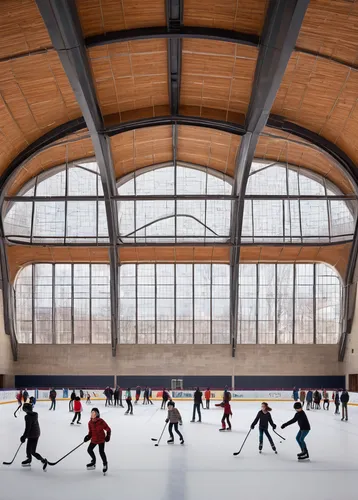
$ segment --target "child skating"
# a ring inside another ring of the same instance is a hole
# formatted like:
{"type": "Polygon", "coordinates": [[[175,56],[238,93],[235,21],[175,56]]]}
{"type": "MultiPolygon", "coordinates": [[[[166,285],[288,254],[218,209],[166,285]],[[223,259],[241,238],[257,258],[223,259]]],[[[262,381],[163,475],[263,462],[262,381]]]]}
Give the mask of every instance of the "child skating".
{"type": "Polygon", "coordinates": [[[74,402],[74,410],[75,414],[72,420],[71,425],[75,425],[73,424],[76,422],[76,418],[78,424],[81,424],[81,413],[83,410],[81,400],[79,396],[77,396],[74,402]]]}
{"type": "Polygon", "coordinates": [[[224,413],[221,421],[222,425],[222,428],[218,430],[220,431],[224,431],[226,430],[231,431],[231,427],[230,416],[232,416],[231,406],[228,400],[227,402],[223,402],[219,405],[224,408],[224,413]],[[226,429],[226,422],[228,427],[226,429]]]}
{"type": "Polygon", "coordinates": [[[184,444],[184,439],[181,433],[178,428],[178,424],[182,425],[182,420],[181,415],[178,409],[176,407],[175,409],[175,404],[172,400],[167,403],[168,415],[165,423],[169,423],[169,429],[170,439],[166,442],[169,444],[173,444],[174,442],[174,437],[172,429],[174,428],[175,431],[178,435],[180,439],[180,444],[184,444]]]}
{"type": "Polygon", "coordinates": [[[38,420],[38,414],[35,412],[33,412],[33,408],[31,403],[24,403],[23,407],[23,411],[26,413],[25,418],[25,430],[23,434],[20,439],[21,443],[23,443],[27,440],[27,444],[26,451],[27,459],[22,462],[23,467],[31,467],[32,457],[33,457],[42,462],[43,466],[43,470],[46,470],[47,464],[47,459],[43,458],[40,454],[36,452],[38,442],[40,435],[40,428],[38,420]]]}
{"type": "Polygon", "coordinates": [[[98,445],[99,449],[99,453],[101,457],[103,464],[103,474],[107,473],[108,467],[107,458],[105,452],[105,443],[110,441],[111,430],[107,423],[100,417],[100,413],[98,408],[93,408],[91,412],[91,418],[88,424],[88,435],[85,435],[84,442],[91,440],[87,450],[91,458],[91,462],[87,466],[87,470],[91,470],[95,469],[96,465],[96,457],[93,450],[98,445]]]}
{"type": "Polygon", "coordinates": [[[270,443],[273,451],[277,454],[277,450],[270,434],[268,430],[268,424],[270,424],[273,429],[276,429],[276,426],[273,421],[270,413],[272,410],[265,401],[261,405],[261,409],[258,413],[255,419],[251,425],[251,429],[253,430],[259,421],[259,453],[261,453],[263,448],[263,435],[265,434],[270,443]]]}
{"type": "Polygon", "coordinates": [[[301,403],[296,402],[294,405],[294,408],[296,411],[294,418],[285,423],[281,426],[281,430],[288,426],[296,422],[298,423],[300,429],[296,437],[296,440],[302,451],[297,455],[299,460],[309,459],[309,455],[305,441],[305,437],[306,438],[311,429],[308,419],[306,414],[302,408],[301,403]]]}

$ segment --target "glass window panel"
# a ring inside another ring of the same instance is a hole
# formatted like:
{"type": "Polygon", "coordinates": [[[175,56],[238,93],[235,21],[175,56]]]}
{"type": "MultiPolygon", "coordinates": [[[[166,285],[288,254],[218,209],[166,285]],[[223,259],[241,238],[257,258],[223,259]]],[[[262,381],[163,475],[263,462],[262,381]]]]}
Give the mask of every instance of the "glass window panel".
{"type": "Polygon", "coordinates": [[[56,343],[61,344],[70,344],[72,340],[72,300],[71,302],[72,294],[72,268],[71,264],[55,264],[55,286],[54,290],[55,294],[55,308],[54,312],[55,328],[55,333],[56,343]]]}
{"type": "Polygon", "coordinates": [[[277,342],[280,344],[291,344],[293,341],[293,281],[294,275],[293,273],[294,269],[293,264],[279,264],[277,267],[277,342]]]}
{"type": "Polygon", "coordinates": [[[328,266],[324,264],[316,264],[316,344],[337,344],[339,340],[341,321],[340,323],[341,299],[341,285],[339,276],[328,266]]]}
{"type": "Polygon", "coordinates": [[[42,242],[46,243],[63,241],[65,226],[65,202],[45,201],[47,202],[36,202],[35,207],[33,231],[33,242],[42,242]]]}
{"type": "Polygon", "coordinates": [[[15,289],[16,322],[17,334],[17,339],[19,343],[32,343],[32,330],[33,326],[32,305],[32,264],[22,269],[19,273],[16,280],[15,289]]]}
{"type": "Polygon", "coordinates": [[[256,242],[258,240],[263,240],[266,242],[282,242],[283,238],[283,200],[253,200],[254,237],[256,242]]]}
{"type": "Polygon", "coordinates": [[[14,202],[7,213],[4,220],[4,230],[6,236],[17,236],[26,237],[25,241],[29,241],[31,234],[31,223],[32,217],[33,203],[29,202],[14,202]]]}
{"type": "Polygon", "coordinates": [[[258,301],[258,343],[267,344],[275,343],[275,319],[276,313],[275,309],[276,305],[275,295],[276,275],[276,266],[273,264],[263,264],[258,267],[259,274],[258,275],[259,280],[258,301]]]}
{"type": "Polygon", "coordinates": [[[84,165],[84,168],[78,167],[73,167],[68,169],[68,194],[72,196],[97,196],[97,180],[98,174],[94,172],[88,171],[84,165]]]}
{"type": "Polygon", "coordinates": [[[327,241],[329,235],[328,222],[328,217],[327,204],[326,200],[300,200],[300,204],[302,227],[302,236],[304,241],[312,241],[312,237],[316,241],[327,241]]]}
{"type": "Polygon", "coordinates": [[[274,195],[280,195],[287,196],[286,169],[284,165],[279,165],[277,164],[269,167],[263,163],[255,172],[250,175],[247,186],[246,195],[263,195],[267,194],[274,195]]]}
{"type": "Polygon", "coordinates": [[[301,264],[296,266],[295,303],[295,344],[308,344],[313,343],[313,264],[301,264]]]}
{"type": "Polygon", "coordinates": [[[356,212],[356,206],[355,202],[346,202],[342,200],[332,200],[328,202],[330,205],[330,225],[331,237],[335,240],[347,240],[352,238],[354,231],[354,224],[355,218],[352,214],[356,212]]]}
{"type": "Polygon", "coordinates": [[[238,335],[237,342],[243,344],[256,344],[256,333],[257,303],[257,266],[254,264],[239,265],[239,293],[238,306],[238,335]]]}
{"type": "Polygon", "coordinates": [[[97,230],[97,205],[96,201],[68,201],[67,212],[67,232],[66,236],[68,242],[90,242],[96,240],[97,230]]]}
{"type": "Polygon", "coordinates": [[[53,266],[50,264],[41,264],[34,267],[35,271],[34,275],[35,311],[34,321],[35,341],[36,344],[48,344],[53,342],[52,333],[52,321],[53,317],[52,304],[52,272],[53,266]]]}
{"type": "Polygon", "coordinates": [[[38,177],[38,180],[36,188],[36,196],[46,196],[50,197],[55,196],[65,196],[66,192],[66,169],[62,168],[64,169],[52,175],[54,170],[46,171],[38,177]]]}

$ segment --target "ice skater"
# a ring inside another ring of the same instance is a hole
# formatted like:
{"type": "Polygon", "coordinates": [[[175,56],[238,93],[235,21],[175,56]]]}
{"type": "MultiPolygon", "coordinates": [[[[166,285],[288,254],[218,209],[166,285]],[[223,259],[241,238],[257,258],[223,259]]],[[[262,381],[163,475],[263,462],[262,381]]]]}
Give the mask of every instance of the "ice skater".
{"type": "Polygon", "coordinates": [[[20,409],[22,406],[22,400],[23,396],[22,391],[21,389],[16,395],[16,398],[20,409]]]}
{"type": "Polygon", "coordinates": [[[297,402],[299,398],[299,394],[297,389],[296,388],[295,386],[293,389],[292,397],[296,403],[296,400],[297,402]]]}
{"type": "Polygon", "coordinates": [[[70,397],[69,406],[69,412],[73,412],[74,411],[73,409],[74,401],[76,397],[76,395],[75,390],[73,390],[70,397]]]}
{"type": "Polygon", "coordinates": [[[197,387],[195,392],[194,393],[194,395],[193,414],[191,422],[195,422],[196,411],[198,414],[198,418],[199,418],[198,422],[201,422],[201,412],[200,408],[202,404],[202,393],[199,388],[200,387],[197,387]]]}
{"type": "Polygon", "coordinates": [[[301,403],[297,402],[294,404],[294,408],[296,411],[294,418],[285,423],[281,426],[281,430],[288,426],[296,422],[298,423],[300,429],[296,437],[296,440],[301,449],[301,453],[297,455],[298,459],[301,460],[308,459],[309,455],[305,441],[305,437],[306,438],[311,429],[308,419],[306,414],[302,408],[301,403]]]}
{"type": "Polygon", "coordinates": [[[322,393],[323,399],[323,409],[328,411],[329,409],[330,402],[329,399],[329,395],[325,388],[322,393]]]}
{"type": "Polygon", "coordinates": [[[168,391],[164,388],[163,387],[162,398],[162,402],[161,409],[165,409],[166,407],[166,405],[170,397],[168,391]]]}
{"type": "Polygon", "coordinates": [[[224,410],[224,412],[223,416],[221,420],[222,425],[221,429],[218,430],[220,431],[224,431],[226,430],[231,431],[231,425],[230,418],[233,414],[232,413],[231,406],[229,401],[228,401],[220,403],[222,404],[219,405],[222,406],[224,410]],[[226,422],[228,427],[226,428],[226,422]]]}
{"type": "Polygon", "coordinates": [[[81,413],[83,410],[81,400],[79,396],[77,396],[74,402],[74,410],[75,414],[72,420],[71,425],[75,425],[73,424],[76,422],[76,418],[78,424],[81,424],[81,413]]]}
{"type": "Polygon", "coordinates": [[[133,414],[133,407],[132,403],[131,388],[128,388],[126,392],[126,396],[127,410],[125,413],[126,415],[130,413],[132,416],[133,414]]]}
{"type": "Polygon", "coordinates": [[[306,391],[303,389],[301,389],[300,391],[299,398],[302,406],[303,408],[305,403],[306,397],[306,391]]]}
{"type": "Polygon", "coordinates": [[[23,402],[26,403],[29,396],[29,394],[26,388],[25,389],[23,392],[23,402]]]}
{"type": "Polygon", "coordinates": [[[168,415],[165,423],[169,423],[169,431],[170,439],[166,442],[169,444],[173,444],[174,442],[174,437],[172,429],[174,428],[175,431],[178,435],[180,439],[180,444],[184,444],[184,439],[181,433],[178,428],[178,424],[182,426],[182,420],[181,415],[178,409],[176,408],[175,407],[175,403],[171,400],[170,402],[169,400],[167,407],[168,411],[168,415]]]}
{"type": "Polygon", "coordinates": [[[91,470],[95,469],[96,465],[96,457],[94,453],[94,448],[98,445],[99,449],[99,453],[101,457],[103,464],[103,473],[105,474],[108,469],[108,465],[107,458],[105,452],[105,443],[110,441],[111,433],[111,429],[105,421],[100,417],[100,413],[98,408],[93,408],[91,412],[91,418],[88,424],[88,435],[85,436],[84,441],[85,442],[91,441],[88,447],[87,451],[91,458],[91,462],[87,466],[87,470],[91,470]]]}
{"type": "Polygon", "coordinates": [[[32,406],[33,409],[34,407],[35,406],[37,401],[35,396],[31,396],[29,399],[29,402],[32,406]]]}
{"type": "Polygon", "coordinates": [[[345,390],[344,389],[341,395],[340,400],[340,401],[342,405],[342,416],[341,420],[344,421],[342,420],[348,421],[348,411],[349,393],[345,390]]]}
{"type": "Polygon", "coordinates": [[[254,429],[256,424],[259,422],[259,453],[261,453],[263,448],[263,435],[265,434],[270,443],[273,451],[277,454],[276,448],[272,438],[268,430],[268,423],[275,430],[277,426],[273,421],[270,413],[272,410],[265,401],[261,405],[261,409],[258,413],[254,421],[252,422],[251,427],[252,431],[254,429]]]}
{"type": "Polygon", "coordinates": [[[23,407],[23,411],[26,413],[25,418],[25,429],[23,434],[20,439],[21,443],[23,443],[27,440],[27,444],[26,451],[27,459],[22,462],[23,467],[31,467],[32,457],[33,457],[42,462],[43,466],[43,470],[45,470],[47,465],[47,459],[43,458],[40,454],[36,452],[38,441],[41,433],[38,418],[38,414],[34,412],[31,404],[29,403],[24,403],[23,407]]]}
{"type": "Polygon", "coordinates": [[[307,392],[306,399],[307,404],[306,406],[306,410],[308,411],[312,408],[313,394],[312,390],[310,388],[307,392]]]}
{"type": "Polygon", "coordinates": [[[332,398],[334,400],[335,406],[335,415],[340,414],[340,410],[339,412],[340,406],[340,395],[338,390],[333,393],[332,398]]]}
{"type": "Polygon", "coordinates": [[[55,389],[53,388],[52,388],[49,394],[49,398],[51,401],[51,405],[49,409],[55,411],[56,407],[56,401],[57,393],[55,389]]]}
{"type": "Polygon", "coordinates": [[[91,397],[89,392],[87,392],[87,397],[86,402],[87,406],[89,404],[91,404],[91,397]]]}
{"type": "Polygon", "coordinates": [[[137,386],[136,389],[135,404],[138,404],[139,398],[140,400],[141,391],[141,387],[139,386],[137,386]]]}
{"type": "Polygon", "coordinates": [[[211,393],[210,388],[208,387],[204,394],[206,403],[206,409],[210,409],[210,405],[211,393]]]}

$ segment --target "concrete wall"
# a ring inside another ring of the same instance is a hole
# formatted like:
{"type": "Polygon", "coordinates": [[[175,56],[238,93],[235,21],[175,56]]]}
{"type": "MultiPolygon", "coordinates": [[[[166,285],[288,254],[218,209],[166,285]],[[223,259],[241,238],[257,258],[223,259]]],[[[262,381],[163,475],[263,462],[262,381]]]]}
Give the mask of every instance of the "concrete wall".
{"type": "Polygon", "coordinates": [[[0,291],[0,374],[4,374],[4,387],[13,387],[14,383],[13,368],[13,359],[10,340],[9,336],[5,334],[3,316],[3,305],[2,294],[0,291]]]}
{"type": "Polygon", "coordinates": [[[111,375],[171,375],[175,376],[206,375],[295,375],[299,376],[306,375],[344,375],[344,365],[338,362],[338,346],[306,345],[242,345],[237,347],[236,357],[232,359],[230,346],[212,345],[118,345],[116,358],[111,357],[111,345],[19,345],[19,357],[14,366],[14,374],[19,375],[111,375]]]}

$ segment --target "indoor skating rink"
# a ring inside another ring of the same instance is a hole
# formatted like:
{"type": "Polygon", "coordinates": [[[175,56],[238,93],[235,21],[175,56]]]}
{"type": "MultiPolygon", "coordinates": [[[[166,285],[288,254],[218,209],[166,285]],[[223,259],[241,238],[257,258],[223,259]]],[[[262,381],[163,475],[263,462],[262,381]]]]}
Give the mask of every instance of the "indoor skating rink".
{"type": "MultiPolygon", "coordinates": [[[[115,498],[141,500],[188,500],[235,499],[257,500],[262,498],[280,500],[334,500],[342,497],[346,500],[357,500],[358,407],[349,407],[349,422],[341,422],[339,416],[334,416],[334,404],[330,405],[330,411],[317,410],[308,412],[312,430],[306,441],[311,457],[309,461],[298,462],[296,455],[299,451],[295,438],[298,428],[297,423],[283,430],[278,427],[294,415],[291,402],[271,402],[273,420],[278,426],[276,430],[287,439],[281,445],[279,437],[272,433],[279,454],[274,455],[265,437],[263,455],[258,454],[258,428],[252,431],[240,455],[235,458],[232,453],[238,451],[260,407],[260,402],[232,402],[233,432],[219,432],[222,410],[212,405],[212,409],[202,411],[202,423],[190,423],[193,403],[176,401],[176,405],[182,415],[185,444],[181,446],[176,436],[175,445],[167,445],[167,430],[158,448],[150,439],[159,437],[165,423],[166,411],[160,409],[160,402],[155,401],[153,406],[134,405],[134,416],[125,416],[122,408],[104,407],[104,401],[93,402],[92,407],[98,406],[102,416],[112,428],[112,439],[106,446],[109,468],[106,478],[102,474],[102,465],[97,451],[97,470],[86,471],[86,465],[89,461],[85,444],[56,466],[48,466],[47,472],[43,472],[41,464],[34,459],[31,468],[21,468],[21,461],[25,459],[25,444],[11,466],[1,465],[1,500],[16,500],[25,493],[36,500],[98,500],[102,498],[115,498]]],[[[41,427],[41,436],[37,450],[52,463],[82,442],[85,435],[91,407],[83,402],[82,425],[69,425],[73,415],[68,412],[68,402],[59,402],[56,411],[48,411],[49,402],[38,402],[36,406],[41,427]]],[[[17,404],[0,405],[1,461],[11,461],[24,429],[24,414],[21,410],[15,420],[13,413],[17,404]]]]}

